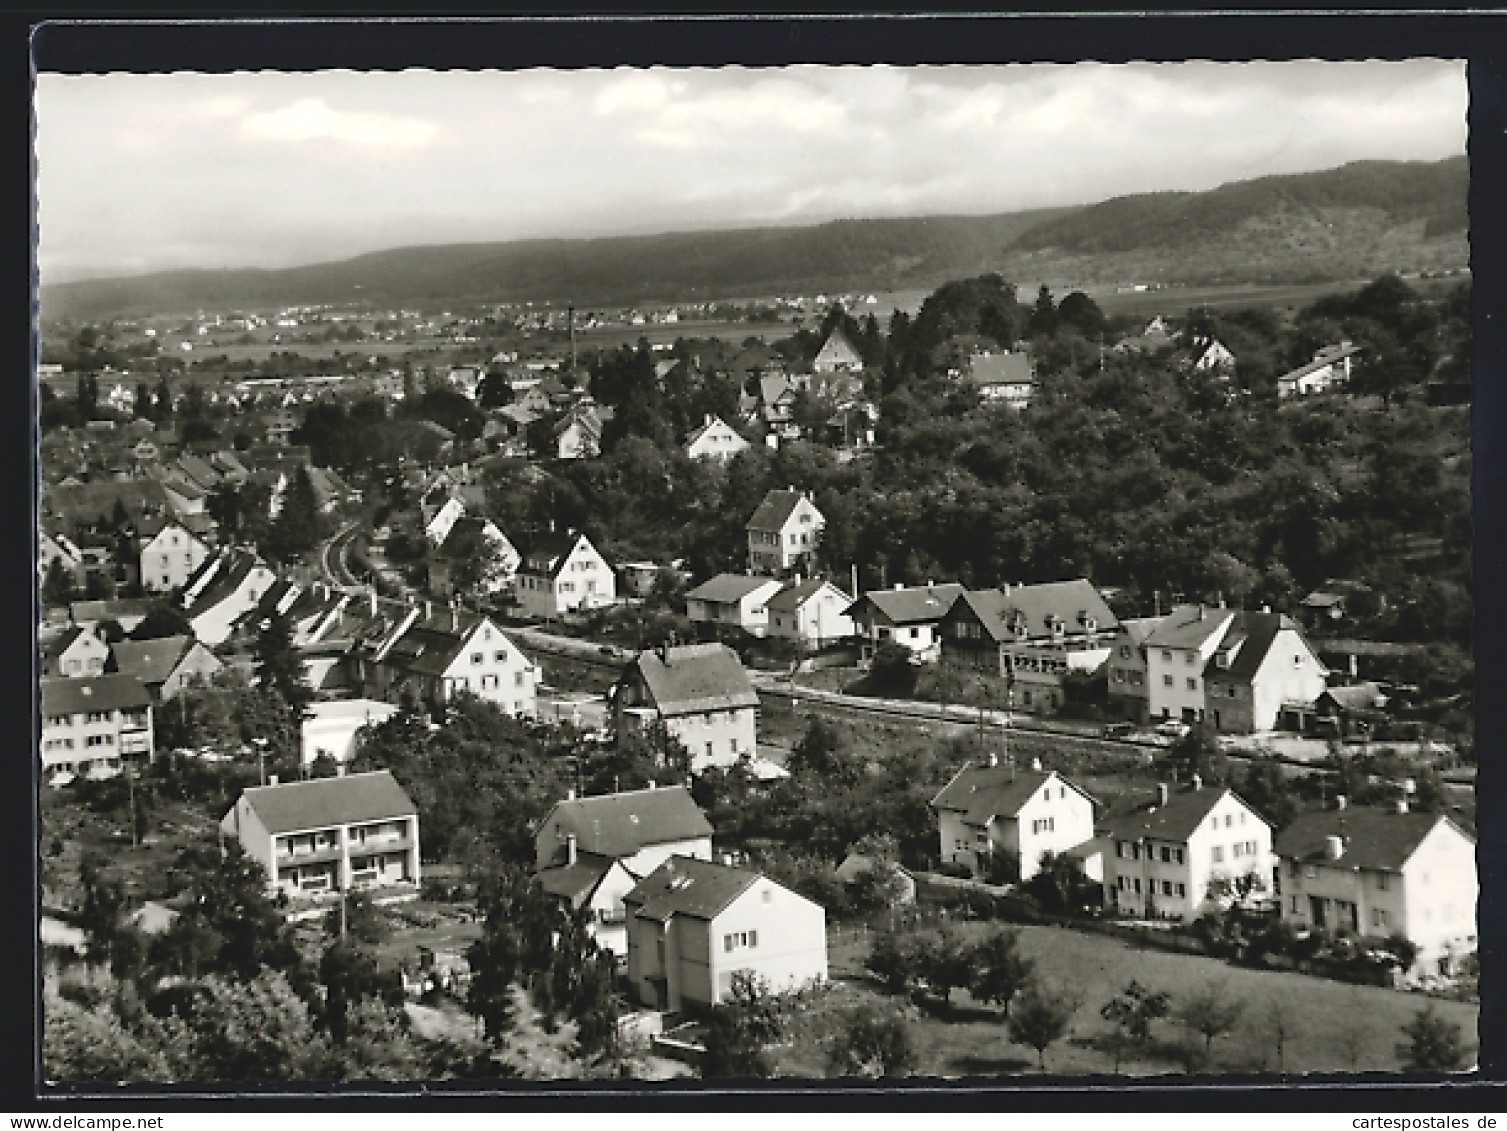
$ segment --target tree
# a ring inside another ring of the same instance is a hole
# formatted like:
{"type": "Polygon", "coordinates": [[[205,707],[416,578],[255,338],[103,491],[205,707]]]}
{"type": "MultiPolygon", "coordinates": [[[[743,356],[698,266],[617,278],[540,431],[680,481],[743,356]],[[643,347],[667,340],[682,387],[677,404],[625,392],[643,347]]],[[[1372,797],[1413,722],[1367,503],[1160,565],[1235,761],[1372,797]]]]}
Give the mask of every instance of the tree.
{"type": "Polygon", "coordinates": [[[894,1077],[909,1075],[917,1065],[917,1058],[905,1019],[897,1013],[883,1011],[873,1006],[862,1006],[848,1014],[828,1053],[828,1073],[835,1076],[894,1077]]]}
{"type": "Polygon", "coordinates": [[[1101,1008],[1101,1016],[1115,1024],[1115,1071],[1118,1072],[1120,1049],[1126,1043],[1143,1048],[1151,1041],[1153,1023],[1169,1014],[1172,1005],[1168,993],[1150,990],[1133,979],[1124,990],[1101,1008]]]}
{"type": "Polygon", "coordinates": [[[313,692],[306,682],[302,657],[293,646],[290,626],[284,614],[276,614],[265,621],[258,635],[254,651],[255,663],[254,669],[260,689],[278,695],[299,716],[313,698],[313,692]]]}
{"type": "Polygon", "coordinates": [[[1006,1007],[1031,977],[1035,963],[1019,953],[1019,931],[996,926],[970,950],[967,965],[972,969],[972,976],[968,984],[971,994],[979,1000],[1006,1007]]]}
{"type": "Polygon", "coordinates": [[[132,640],[139,641],[193,634],[192,625],[180,609],[168,602],[159,602],[153,604],[140,622],[130,634],[132,640]]]}
{"type": "Polygon", "coordinates": [[[498,372],[489,372],[482,379],[478,386],[477,395],[478,404],[483,408],[494,408],[506,406],[513,401],[513,390],[505,374],[498,372]]]}
{"type": "Polygon", "coordinates": [[[904,993],[915,984],[920,972],[911,938],[896,930],[885,930],[875,933],[865,964],[866,968],[880,980],[887,992],[894,994],[904,993]]]}
{"type": "Polygon", "coordinates": [[[1045,1073],[1044,1055],[1047,1048],[1067,1034],[1072,1018],[1080,1003],[1065,993],[1060,987],[1050,985],[1033,976],[1028,980],[1024,989],[1011,1003],[1009,1009],[1009,1034],[1012,1041],[1034,1048],[1037,1052],[1039,1069],[1045,1073]]]}
{"type": "Polygon", "coordinates": [[[43,582],[41,595],[44,606],[51,608],[64,608],[77,599],[78,592],[74,577],[59,558],[54,558],[48,565],[43,582]]]}
{"type": "Polygon", "coordinates": [[[167,1082],[174,1078],[169,1065],[154,1041],[143,1039],[125,1025],[115,1011],[105,1004],[89,1008],[60,996],[55,991],[47,990],[43,1004],[45,1019],[42,1054],[43,1075],[48,1081],[110,1083],[167,1082]]]}
{"type": "Polygon", "coordinates": [[[265,1080],[317,1080],[330,1078],[337,1070],[324,1038],[317,1032],[308,1009],[282,973],[268,972],[245,982],[215,975],[194,984],[186,1021],[190,1034],[190,1058],[198,1079],[222,1082],[247,1082],[265,1080]]]}
{"type": "Polygon", "coordinates": [[[902,645],[887,641],[878,645],[869,671],[868,684],[874,694],[887,697],[906,698],[912,695],[916,687],[917,673],[910,650],[902,645]]]}
{"type": "Polygon", "coordinates": [[[1080,291],[1074,291],[1065,296],[1057,308],[1057,315],[1060,323],[1070,326],[1084,337],[1092,340],[1099,338],[1105,328],[1106,318],[1099,306],[1088,296],[1080,291]]]}
{"type": "Polygon", "coordinates": [[[110,954],[120,925],[120,919],[125,903],[124,887],[118,879],[107,878],[104,871],[109,861],[98,849],[88,849],[82,854],[79,870],[79,883],[82,890],[82,897],[78,922],[89,938],[91,951],[106,957],[110,954]]]}
{"type": "Polygon", "coordinates": [[[812,717],[806,733],[793,749],[788,760],[788,770],[797,777],[806,776],[845,788],[851,788],[861,782],[864,772],[865,760],[851,749],[851,744],[832,724],[820,716],[812,717]]]}
{"type": "Polygon", "coordinates": [[[1059,315],[1050,289],[1043,283],[1039,288],[1037,297],[1028,319],[1027,328],[1029,335],[1034,338],[1043,337],[1049,338],[1055,336],[1058,328],[1059,315]]]}
{"type": "Polygon", "coordinates": [[[1475,1049],[1463,1040],[1461,1027],[1439,1015],[1432,1000],[1402,1029],[1407,1041],[1396,1046],[1405,1070],[1435,1073],[1460,1071],[1470,1066],[1475,1049]]]}
{"type": "Polygon", "coordinates": [[[284,493],[281,508],[266,536],[265,549],[269,556],[280,562],[291,563],[310,550],[318,543],[322,527],[316,496],[307,468],[300,466],[295,472],[284,493]]]}
{"type": "Polygon", "coordinates": [[[1244,1012],[1245,1000],[1230,997],[1225,983],[1216,981],[1205,984],[1184,1001],[1177,1011],[1177,1020],[1203,1037],[1203,1060],[1206,1064],[1211,1056],[1213,1040],[1232,1033],[1244,1012]]]}
{"type": "Polygon", "coordinates": [[[713,1007],[707,1020],[704,1041],[706,1051],[701,1068],[703,1077],[709,1079],[734,1078],[764,1078],[773,1075],[773,1066],[764,1050],[764,1045],[754,1019],[749,1017],[745,1011],[733,1004],[722,1004],[713,1007]]]}

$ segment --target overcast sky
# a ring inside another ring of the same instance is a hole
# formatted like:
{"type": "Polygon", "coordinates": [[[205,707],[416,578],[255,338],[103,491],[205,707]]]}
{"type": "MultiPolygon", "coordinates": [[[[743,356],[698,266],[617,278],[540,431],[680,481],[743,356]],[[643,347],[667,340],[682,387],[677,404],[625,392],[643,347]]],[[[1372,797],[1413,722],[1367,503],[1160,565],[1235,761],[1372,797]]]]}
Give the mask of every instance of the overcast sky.
{"type": "Polygon", "coordinates": [[[403,245],[818,222],[834,218],[1004,212],[1162,189],[1206,189],[1231,180],[1333,167],[1359,158],[1434,160],[1465,152],[1467,94],[1463,62],[1052,65],[484,72],[39,76],[36,93],[40,261],[44,281],[182,266],[278,266],[327,260],[403,245]]]}

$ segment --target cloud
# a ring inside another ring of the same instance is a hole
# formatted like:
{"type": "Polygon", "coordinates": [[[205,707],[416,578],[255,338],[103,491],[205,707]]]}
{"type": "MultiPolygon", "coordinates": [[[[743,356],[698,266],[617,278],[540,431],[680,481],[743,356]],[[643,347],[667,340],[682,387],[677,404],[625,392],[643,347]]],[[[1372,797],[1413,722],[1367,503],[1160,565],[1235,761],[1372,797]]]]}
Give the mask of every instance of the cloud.
{"type": "Polygon", "coordinates": [[[696,97],[673,98],[655,107],[647,122],[633,135],[639,140],[650,144],[683,149],[705,146],[724,148],[749,144],[766,145],[788,135],[839,134],[848,121],[848,107],[840,98],[821,93],[803,83],[775,81],[756,83],[745,89],[718,89],[696,97]]]}
{"type": "Polygon", "coordinates": [[[320,98],[303,98],[276,110],[250,114],[241,123],[241,133],[250,139],[298,143],[315,140],[333,140],[360,147],[392,149],[412,149],[427,146],[439,133],[439,125],[418,117],[366,111],[359,112],[337,111],[320,98]]]}

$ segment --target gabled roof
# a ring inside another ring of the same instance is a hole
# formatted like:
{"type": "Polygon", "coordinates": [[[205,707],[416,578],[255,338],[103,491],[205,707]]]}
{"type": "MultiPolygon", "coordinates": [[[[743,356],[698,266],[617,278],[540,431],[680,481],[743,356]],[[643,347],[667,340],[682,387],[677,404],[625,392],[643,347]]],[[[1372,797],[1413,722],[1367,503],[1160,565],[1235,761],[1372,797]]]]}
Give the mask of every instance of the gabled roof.
{"type": "Polygon", "coordinates": [[[1082,578],[1067,581],[1016,586],[1005,589],[993,589],[965,592],[956,600],[966,603],[994,642],[1015,639],[1012,625],[1018,613],[1022,617],[1029,637],[1050,635],[1050,618],[1059,617],[1068,633],[1082,630],[1081,618],[1092,618],[1096,631],[1114,630],[1118,624],[1117,618],[1091,583],[1082,578]]]}
{"type": "Polygon", "coordinates": [[[782,529],[806,495],[802,492],[789,489],[772,489],[767,494],[746,525],[747,530],[777,531],[782,529]]]}
{"type": "Polygon", "coordinates": [[[767,606],[770,611],[795,612],[824,589],[831,587],[846,603],[852,602],[850,596],[824,578],[811,578],[796,582],[789,583],[770,599],[767,606]]]}
{"type": "Polygon", "coordinates": [[[981,826],[998,817],[1010,818],[1017,815],[1026,802],[1054,776],[1064,785],[1087,797],[1085,792],[1066,779],[1049,771],[1021,770],[1008,766],[965,766],[930,803],[934,809],[961,813],[969,824],[981,826]]]}
{"type": "MultiPolygon", "coordinates": [[[[1107,816],[1098,824],[1102,835],[1125,839],[1136,839],[1142,836],[1160,840],[1184,842],[1195,832],[1217,803],[1227,795],[1238,797],[1229,789],[1211,788],[1187,788],[1171,794],[1166,805],[1161,805],[1154,799],[1123,812],[1107,816]]],[[[1258,821],[1262,819],[1251,810],[1258,821]]]]}
{"type": "Polygon", "coordinates": [[[686,440],[685,447],[691,448],[708,433],[715,429],[720,429],[730,433],[745,444],[748,442],[719,416],[712,416],[694,430],[686,440]]]}
{"type": "Polygon", "coordinates": [[[1441,822],[1448,822],[1472,844],[1474,840],[1445,816],[1437,813],[1414,811],[1404,813],[1373,807],[1349,807],[1299,814],[1276,836],[1274,850],[1280,857],[1297,862],[1344,869],[1361,869],[1395,872],[1400,870],[1425,838],[1441,822]],[[1339,860],[1330,860],[1327,855],[1327,839],[1330,835],[1344,837],[1344,848],[1339,860]]]}
{"type": "Polygon", "coordinates": [[[109,710],[132,709],[149,705],[152,699],[142,682],[134,676],[125,674],[107,674],[83,678],[48,677],[40,679],[41,709],[43,716],[61,715],[109,710]]]}
{"type": "Polygon", "coordinates": [[[1230,610],[1210,606],[1186,604],[1175,606],[1145,640],[1148,647],[1186,649],[1199,649],[1210,639],[1221,635],[1235,614],[1230,610]]]}
{"type": "Polygon", "coordinates": [[[220,556],[208,558],[189,580],[184,592],[191,592],[197,580],[215,563],[219,562],[219,568],[205,589],[196,596],[184,609],[191,618],[206,609],[213,607],[234,593],[243,583],[251,572],[258,567],[267,568],[255,553],[242,550],[231,550],[220,556]]]}
{"type": "Polygon", "coordinates": [[[75,623],[94,622],[125,617],[145,617],[151,610],[155,602],[148,598],[118,598],[110,600],[93,600],[73,602],[69,607],[70,619],[75,623]]]}
{"type": "Polygon", "coordinates": [[[1385,705],[1387,697],[1374,682],[1362,682],[1353,685],[1329,687],[1321,694],[1320,699],[1327,697],[1343,710],[1352,711],[1363,711],[1376,710],[1385,705]]]}
{"type": "Polygon", "coordinates": [[[544,822],[556,820],[561,831],[577,838],[578,853],[590,853],[615,860],[633,856],[645,847],[713,836],[713,828],[684,785],[576,798],[558,802],[544,822]]]}
{"type": "Polygon", "coordinates": [[[942,584],[886,590],[876,590],[865,593],[845,611],[845,615],[851,616],[864,611],[863,606],[872,606],[896,626],[937,622],[944,616],[955,600],[966,591],[963,585],[955,583],[942,584]]]}
{"type": "Polygon", "coordinates": [[[772,405],[787,393],[793,393],[794,387],[783,374],[766,374],[761,375],[759,379],[760,391],[760,402],[765,405],[772,405]]]}
{"type": "Polygon", "coordinates": [[[711,920],[763,877],[757,873],[684,856],[672,856],[624,896],[624,903],[635,905],[637,916],[664,922],[676,915],[711,920]]]}
{"type": "Polygon", "coordinates": [[[343,824],[416,816],[415,805],[388,770],[250,788],[243,791],[243,796],[269,833],[275,834],[322,828],[343,824]]]}
{"type": "Polygon", "coordinates": [[[663,715],[675,715],[758,706],[758,696],[736,653],[725,644],[712,643],[667,647],[663,651],[645,650],[629,664],[641,678],[656,709],[663,715]]]}
{"type": "Polygon", "coordinates": [[[1159,616],[1125,619],[1120,621],[1120,627],[1127,635],[1133,644],[1139,645],[1145,643],[1160,625],[1164,618],[1159,616]]]}
{"type": "Polygon", "coordinates": [[[1223,638],[1205,666],[1205,678],[1221,678],[1248,683],[1255,675],[1270,650],[1279,631],[1289,629],[1298,632],[1297,624],[1284,614],[1238,611],[1223,638]],[[1228,650],[1239,644],[1226,667],[1222,662],[1228,650]]]}
{"type": "Polygon", "coordinates": [[[56,659],[65,653],[76,641],[85,636],[96,639],[86,628],[78,625],[72,625],[47,645],[44,653],[48,659],[56,659]]]}
{"type": "Polygon", "coordinates": [[[771,584],[780,584],[770,578],[728,573],[722,573],[704,582],[686,593],[687,599],[694,599],[710,603],[729,604],[738,602],[752,593],[771,584]]]}
{"type": "Polygon", "coordinates": [[[1361,349],[1350,343],[1339,345],[1332,345],[1321,348],[1316,354],[1313,360],[1278,377],[1279,382],[1294,381],[1359,353],[1361,349]]]}
{"type": "Polygon", "coordinates": [[[583,534],[571,532],[563,533],[549,532],[536,535],[528,541],[528,548],[521,553],[522,561],[520,571],[554,578],[560,572],[569,556],[580,541],[587,537],[583,534]],[[530,562],[541,561],[545,563],[542,570],[532,568],[530,562]]]}
{"type": "Polygon", "coordinates": [[[816,355],[813,364],[822,363],[854,365],[862,366],[862,357],[840,326],[835,326],[816,355]]]}
{"type": "Polygon", "coordinates": [[[577,907],[588,900],[616,862],[614,858],[600,855],[595,853],[578,851],[577,863],[539,870],[536,878],[546,892],[559,898],[568,900],[577,907]]]}
{"type": "Polygon", "coordinates": [[[165,682],[175,669],[193,640],[190,636],[178,635],[142,641],[122,640],[111,646],[111,655],[115,671],[134,676],[147,686],[159,685],[165,682]]]}

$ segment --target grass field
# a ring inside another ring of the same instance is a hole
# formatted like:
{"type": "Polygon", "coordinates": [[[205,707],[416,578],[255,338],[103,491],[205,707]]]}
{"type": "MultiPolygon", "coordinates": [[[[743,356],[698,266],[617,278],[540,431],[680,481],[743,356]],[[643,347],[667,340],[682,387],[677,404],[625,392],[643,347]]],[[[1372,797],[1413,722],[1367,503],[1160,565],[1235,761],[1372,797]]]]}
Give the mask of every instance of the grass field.
{"type": "MultiPolygon", "coordinates": [[[[1111,1074],[1115,1064],[1100,1042],[1110,1031],[1099,1010],[1132,980],[1170,994],[1174,1008],[1194,990],[1217,980],[1246,1007],[1234,1033],[1215,1042],[1208,1072],[1223,1074],[1277,1073],[1274,1009],[1281,1010],[1284,1030],[1283,1070],[1288,1073],[1398,1072],[1402,1066],[1396,1050],[1402,1028],[1424,1004],[1422,997],[1290,973],[1244,969],[1202,956],[1139,949],[1115,938],[1052,927],[1020,927],[1022,952],[1037,963],[1037,972],[1081,1001],[1066,1040],[1047,1049],[1046,1068],[1051,1075],[1111,1074]]],[[[903,1004],[921,1075],[945,1077],[1036,1074],[1036,1051],[1010,1042],[1000,1010],[974,1001],[959,989],[948,1006],[903,1004]]],[[[863,1003],[897,1004],[862,974],[870,936],[848,929],[829,935],[829,959],[833,988],[826,999],[795,1019],[793,1041],[772,1051],[782,1075],[825,1076],[826,1044],[844,1010],[863,1003]]],[[[1176,1052],[1178,1041],[1200,1039],[1169,1018],[1154,1025],[1152,1046],[1143,1055],[1125,1057],[1120,1073],[1141,1076],[1184,1072],[1176,1052]]],[[[1478,1010],[1474,1004],[1438,1001],[1437,1012],[1461,1027],[1467,1041],[1475,1044],[1478,1010]]],[[[987,927],[969,922],[959,928],[973,938],[987,927]]]]}

